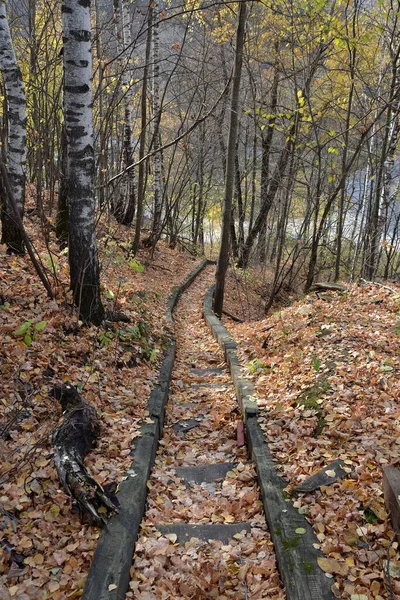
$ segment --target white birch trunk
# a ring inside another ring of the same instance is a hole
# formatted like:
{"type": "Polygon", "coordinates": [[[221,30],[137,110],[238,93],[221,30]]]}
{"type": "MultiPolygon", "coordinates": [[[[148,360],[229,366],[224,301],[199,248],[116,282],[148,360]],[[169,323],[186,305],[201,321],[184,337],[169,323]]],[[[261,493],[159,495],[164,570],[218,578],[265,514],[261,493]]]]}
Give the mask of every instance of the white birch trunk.
{"type": "MultiPolygon", "coordinates": [[[[24,88],[21,73],[17,63],[7,18],[5,0],[0,0],[0,69],[3,73],[7,100],[8,140],[7,141],[7,171],[13,196],[19,216],[23,219],[25,194],[26,142],[26,104],[24,88]]],[[[2,242],[8,246],[8,251],[20,254],[24,254],[24,244],[20,228],[13,215],[13,211],[10,202],[6,199],[2,214],[2,242]]]]}
{"type": "Polygon", "coordinates": [[[152,232],[152,242],[154,246],[157,242],[161,233],[162,203],[162,162],[161,153],[158,151],[160,147],[160,122],[161,118],[160,95],[160,67],[159,62],[160,58],[159,45],[159,23],[160,15],[158,9],[158,4],[153,8],[153,36],[152,40],[153,44],[153,88],[152,92],[153,100],[153,115],[154,123],[153,134],[154,164],[153,190],[154,198],[154,210],[152,232]]]}
{"type": "Polygon", "coordinates": [[[95,232],[94,195],[94,148],[92,114],[92,70],[90,16],[90,0],[62,0],[62,17],[64,48],[63,54],[64,66],[64,116],[67,140],[68,179],[67,184],[69,211],[69,257],[71,284],[75,304],[79,307],[80,317],[83,321],[98,324],[103,320],[104,312],[100,297],[99,273],[95,232]]]}
{"type": "MultiPolygon", "coordinates": [[[[122,92],[124,96],[123,107],[124,105],[123,148],[123,169],[131,165],[133,161],[132,122],[132,106],[133,90],[132,79],[133,63],[131,57],[132,50],[131,45],[131,20],[129,4],[127,0],[122,0],[122,16],[120,8],[120,0],[114,0],[114,22],[117,46],[118,60],[121,73],[122,92]]],[[[115,205],[114,214],[118,221],[125,224],[130,224],[133,218],[135,209],[135,195],[133,175],[133,169],[123,176],[119,191],[119,196],[115,205]]]]}

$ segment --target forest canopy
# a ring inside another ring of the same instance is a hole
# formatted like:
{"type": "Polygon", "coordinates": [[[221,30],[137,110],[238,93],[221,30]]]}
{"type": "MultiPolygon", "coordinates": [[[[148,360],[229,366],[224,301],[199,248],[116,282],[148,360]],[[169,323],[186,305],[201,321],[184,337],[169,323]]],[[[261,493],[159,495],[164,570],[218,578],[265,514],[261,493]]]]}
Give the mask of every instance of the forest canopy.
{"type": "MultiPolygon", "coordinates": [[[[156,3],[98,0],[91,2],[85,26],[88,69],[72,69],[68,56],[67,15],[68,2],[29,0],[8,3],[9,37],[3,35],[3,46],[15,49],[13,62],[3,58],[1,128],[8,175],[19,216],[23,216],[25,181],[34,188],[35,208],[43,220],[45,237],[54,227],[60,244],[70,243],[71,281],[77,304],[84,304],[82,290],[98,288],[94,226],[100,215],[110,214],[123,226],[132,226],[132,253],[137,252],[144,226],[144,242],[154,249],[161,238],[199,252],[218,252],[223,213],[230,120],[230,97],[234,71],[238,4],[219,2],[156,3]],[[89,79],[83,119],[87,137],[77,142],[76,128],[68,105],[72,81],[89,79]],[[75,249],[83,229],[82,201],[91,215],[83,246],[91,249],[90,257],[75,249]],[[19,110],[13,110],[7,72],[19,73],[19,110]],[[75,196],[76,169],[85,168],[90,187],[75,196]],[[82,276],[73,262],[91,264],[90,282],[73,283],[82,276]],[[80,167],[72,158],[80,146],[90,150],[80,167]]],[[[254,263],[274,269],[274,281],[265,298],[267,310],[280,290],[309,289],[316,277],[325,279],[395,277],[399,268],[399,166],[397,152],[400,104],[398,3],[379,1],[316,1],[306,2],[246,2],[241,80],[239,89],[229,230],[229,251],[233,262],[243,269],[254,263]]],[[[3,188],[3,239],[10,251],[23,252],[24,245],[3,188]]],[[[103,317],[99,298],[89,298],[81,314],[97,322],[103,317]]]]}

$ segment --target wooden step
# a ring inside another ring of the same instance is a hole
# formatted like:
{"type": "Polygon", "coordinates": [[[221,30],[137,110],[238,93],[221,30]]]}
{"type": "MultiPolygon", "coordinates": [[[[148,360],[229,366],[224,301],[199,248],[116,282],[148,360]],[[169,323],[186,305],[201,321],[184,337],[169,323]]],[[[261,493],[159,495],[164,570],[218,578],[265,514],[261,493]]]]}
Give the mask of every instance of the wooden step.
{"type": "Polygon", "coordinates": [[[179,421],[172,424],[172,428],[175,430],[178,435],[183,435],[189,431],[200,426],[202,421],[205,419],[205,415],[199,415],[192,419],[188,419],[179,421]]]}
{"type": "Polygon", "coordinates": [[[227,473],[238,466],[239,463],[229,462],[223,462],[197,466],[179,467],[175,469],[177,476],[181,478],[186,483],[211,483],[219,479],[225,479],[227,473]]]}
{"type": "Polygon", "coordinates": [[[163,535],[176,534],[178,543],[184,543],[188,541],[192,538],[197,538],[206,542],[209,540],[218,540],[227,543],[231,540],[234,535],[243,531],[250,531],[252,525],[246,521],[241,523],[221,524],[192,524],[180,523],[156,525],[157,530],[161,532],[163,535]]]}
{"type": "Polygon", "coordinates": [[[230,381],[226,381],[228,382],[211,383],[205,382],[204,383],[190,384],[190,388],[192,389],[205,388],[221,388],[225,386],[232,386],[234,382],[230,381]]]}
{"type": "Polygon", "coordinates": [[[189,370],[191,374],[199,376],[208,375],[216,375],[227,374],[227,372],[225,368],[193,368],[189,370]]]}

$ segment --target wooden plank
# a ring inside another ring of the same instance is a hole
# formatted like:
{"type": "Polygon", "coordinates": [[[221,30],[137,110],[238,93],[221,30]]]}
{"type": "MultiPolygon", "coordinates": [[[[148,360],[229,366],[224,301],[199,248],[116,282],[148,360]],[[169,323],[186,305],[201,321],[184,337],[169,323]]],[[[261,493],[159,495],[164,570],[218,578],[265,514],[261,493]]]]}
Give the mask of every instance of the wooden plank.
{"type": "Polygon", "coordinates": [[[324,556],[321,551],[314,547],[319,543],[312,528],[303,515],[299,513],[290,500],[285,494],[284,489],[287,484],[276,472],[276,465],[265,441],[264,435],[257,421],[257,416],[247,419],[246,425],[247,439],[252,458],[256,464],[258,476],[266,518],[275,550],[277,563],[286,592],[287,600],[331,600],[335,599],[330,589],[335,579],[328,579],[317,563],[317,558],[324,556]]]}
{"type": "Polygon", "coordinates": [[[247,522],[242,523],[222,524],[193,524],[179,523],[160,525],[154,525],[163,535],[176,534],[178,543],[186,543],[192,538],[197,538],[206,542],[209,540],[219,540],[226,544],[231,540],[234,535],[244,531],[251,531],[251,524],[247,522]]]}
{"type": "Polygon", "coordinates": [[[216,481],[225,479],[228,472],[237,467],[239,463],[229,462],[222,463],[212,463],[204,465],[183,467],[176,467],[175,469],[177,476],[181,478],[186,483],[211,483],[216,481]]]}
{"type": "MultiPolygon", "coordinates": [[[[217,339],[224,350],[236,391],[239,404],[242,409],[242,416],[245,420],[247,442],[250,455],[256,466],[266,518],[275,550],[277,563],[286,592],[286,600],[335,600],[331,589],[334,579],[328,578],[318,565],[317,558],[325,556],[318,548],[318,540],[311,526],[303,515],[298,512],[283,490],[288,484],[277,474],[276,465],[268,448],[264,434],[257,420],[257,405],[253,397],[254,389],[252,383],[241,377],[240,362],[234,349],[226,348],[227,339],[217,339]]],[[[214,325],[212,318],[212,287],[205,296],[203,308],[204,316],[212,330],[214,325]]]]}
{"type": "Polygon", "coordinates": [[[299,485],[294,488],[294,493],[305,493],[314,491],[322,486],[327,486],[348,476],[348,473],[344,470],[345,466],[344,461],[337,459],[329,464],[321,470],[300,483],[299,485]]]}
{"type": "Polygon", "coordinates": [[[390,516],[393,529],[397,534],[397,540],[400,544],[400,472],[395,466],[390,466],[383,469],[383,486],[385,503],[386,509],[390,516]]]}
{"type": "Polygon", "coordinates": [[[244,425],[243,421],[239,421],[237,424],[237,442],[238,446],[243,446],[245,445],[244,430],[244,425]]]}

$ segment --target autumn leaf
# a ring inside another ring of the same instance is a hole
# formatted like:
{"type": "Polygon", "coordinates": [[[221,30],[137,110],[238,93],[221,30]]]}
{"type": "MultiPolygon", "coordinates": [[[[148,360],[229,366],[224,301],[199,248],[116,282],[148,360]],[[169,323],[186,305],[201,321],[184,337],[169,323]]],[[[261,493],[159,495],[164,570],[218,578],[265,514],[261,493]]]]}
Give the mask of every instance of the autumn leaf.
{"type": "Polygon", "coordinates": [[[344,562],[339,562],[338,560],[329,558],[321,557],[317,557],[317,561],[319,566],[325,573],[334,574],[338,574],[344,576],[348,574],[349,570],[349,566],[344,562]]]}

